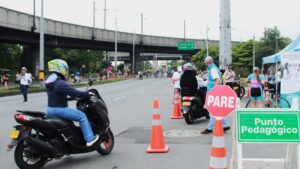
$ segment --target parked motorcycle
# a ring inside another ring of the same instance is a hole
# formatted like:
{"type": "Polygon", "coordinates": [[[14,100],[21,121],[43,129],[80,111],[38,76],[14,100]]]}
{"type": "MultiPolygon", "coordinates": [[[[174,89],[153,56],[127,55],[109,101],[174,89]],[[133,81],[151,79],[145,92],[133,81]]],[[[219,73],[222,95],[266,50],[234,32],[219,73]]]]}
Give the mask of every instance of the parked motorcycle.
{"type": "Polygon", "coordinates": [[[184,96],[182,99],[182,112],[185,120],[187,124],[192,124],[198,119],[205,117],[208,119],[210,118],[209,113],[204,107],[205,101],[206,91],[206,87],[200,87],[200,89],[198,89],[196,96],[184,96]]]}
{"type": "Polygon", "coordinates": [[[239,98],[240,98],[244,97],[245,93],[245,89],[244,86],[241,86],[240,79],[240,75],[238,75],[235,79],[234,84],[233,82],[232,88],[235,92],[239,98]]]}
{"type": "MultiPolygon", "coordinates": [[[[86,146],[86,142],[83,137],[83,134],[80,128],[71,121],[47,116],[47,114],[43,112],[33,111],[18,110],[14,117],[16,121],[21,125],[16,125],[10,134],[12,141],[8,146],[8,150],[12,150],[15,146],[14,158],[18,167],[22,169],[40,169],[49,161],[55,159],[59,159],[66,155],[85,153],[96,151],[102,155],[110,154],[114,146],[114,136],[110,128],[110,122],[108,116],[108,111],[105,103],[96,89],[87,89],[88,91],[94,93],[94,96],[82,99],[70,98],[67,101],[77,100],[76,108],[85,113],[91,125],[93,132],[99,135],[99,140],[90,147],[86,146]]],[[[88,84],[91,86],[92,82],[88,84]]]]}

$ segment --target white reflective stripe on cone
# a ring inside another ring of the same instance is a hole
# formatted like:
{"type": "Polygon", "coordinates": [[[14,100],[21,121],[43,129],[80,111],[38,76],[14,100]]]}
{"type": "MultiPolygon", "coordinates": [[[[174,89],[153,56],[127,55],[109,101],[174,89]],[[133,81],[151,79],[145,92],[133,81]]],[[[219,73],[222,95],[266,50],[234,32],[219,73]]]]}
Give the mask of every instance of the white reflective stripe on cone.
{"type": "Polygon", "coordinates": [[[154,109],[153,112],[152,116],[153,115],[160,115],[160,113],[158,109],[154,109]]]}
{"type": "Polygon", "coordinates": [[[227,162],[225,157],[221,158],[213,157],[211,157],[210,162],[210,167],[218,169],[219,168],[223,168],[221,169],[226,168],[227,168],[227,162]]]}
{"type": "Polygon", "coordinates": [[[214,136],[213,138],[212,147],[219,148],[224,148],[225,147],[224,138],[225,137],[218,137],[214,136]]]}
{"type": "Polygon", "coordinates": [[[153,119],[152,122],[152,126],[157,126],[162,125],[162,123],[160,119],[158,120],[153,119]]]}

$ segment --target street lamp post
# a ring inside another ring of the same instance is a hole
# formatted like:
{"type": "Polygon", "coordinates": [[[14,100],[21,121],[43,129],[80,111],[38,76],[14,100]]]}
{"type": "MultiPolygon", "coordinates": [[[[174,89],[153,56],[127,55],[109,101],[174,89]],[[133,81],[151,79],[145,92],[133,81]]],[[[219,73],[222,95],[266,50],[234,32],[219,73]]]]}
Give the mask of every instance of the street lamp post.
{"type": "Polygon", "coordinates": [[[135,65],[134,67],[135,61],[135,33],[134,31],[133,38],[133,43],[132,54],[133,58],[132,63],[132,73],[136,72],[135,71],[135,65]]]}
{"type": "Polygon", "coordinates": [[[103,20],[104,24],[103,28],[106,29],[106,14],[107,10],[106,3],[107,5],[106,0],[104,0],[104,22],[103,20]]]}
{"type": "Polygon", "coordinates": [[[141,13],[141,45],[143,42],[143,22],[144,18],[143,17],[143,13],[141,13]]]}
{"type": "Polygon", "coordinates": [[[184,19],[184,42],[186,39],[186,21],[184,19]]]}
{"type": "Polygon", "coordinates": [[[209,49],[208,46],[209,48],[208,41],[208,31],[210,30],[207,26],[206,33],[206,56],[209,56],[209,49]]]}
{"type": "Polygon", "coordinates": [[[40,26],[40,52],[39,61],[40,63],[39,68],[40,66],[39,78],[40,80],[44,80],[44,0],[41,0],[41,9],[40,26]]]}
{"type": "Polygon", "coordinates": [[[256,49],[255,42],[255,35],[253,35],[253,67],[255,67],[255,54],[256,50],[255,47],[256,49]]]}
{"type": "Polygon", "coordinates": [[[33,24],[31,28],[31,30],[33,33],[36,28],[35,17],[36,19],[36,0],[34,0],[33,3],[33,24]]]}
{"type": "Polygon", "coordinates": [[[95,12],[96,10],[95,5],[95,1],[93,1],[93,29],[92,38],[94,41],[95,37],[95,12]]]}
{"type": "Polygon", "coordinates": [[[278,51],[278,39],[279,39],[276,35],[276,54],[278,51]]]}
{"type": "Polygon", "coordinates": [[[118,39],[117,38],[117,33],[118,35],[117,28],[117,16],[115,19],[115,55],[114,59],[115,65],[115,70],[117,73],[117,56],[118,58],[117,53],[118,51],[117,46],[118,48],[117,43],[118,39]]]}

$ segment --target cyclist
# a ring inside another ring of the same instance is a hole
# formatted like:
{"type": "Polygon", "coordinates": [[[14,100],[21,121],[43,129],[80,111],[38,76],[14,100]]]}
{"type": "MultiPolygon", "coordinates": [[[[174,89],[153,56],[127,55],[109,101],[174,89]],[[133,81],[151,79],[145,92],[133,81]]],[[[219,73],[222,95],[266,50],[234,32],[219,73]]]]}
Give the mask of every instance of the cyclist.
{"type": "Polygon", "coordinates": [[[251,108],[254,108],[258,106],[260,108],[264,107],[263,106],[262,103],[264,99],[263,96],[263,91],[264,77],[260,74],[259,73],[259,68],[257,67],[253,67],[253,73],[248,76],[247,79],[247,83],[250,83],[251,102],[251,108]]]}

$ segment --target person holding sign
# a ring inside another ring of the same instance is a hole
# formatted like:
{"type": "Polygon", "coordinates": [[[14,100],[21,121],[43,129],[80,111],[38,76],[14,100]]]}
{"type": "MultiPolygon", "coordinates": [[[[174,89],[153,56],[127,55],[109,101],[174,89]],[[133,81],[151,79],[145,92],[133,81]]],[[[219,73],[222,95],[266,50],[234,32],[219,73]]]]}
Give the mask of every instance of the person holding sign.
{"type": "Polygon", "coordinates": [[[247,79],[247,83],[250,83],[251,106],[251,108],[256,108],[257,105],[260,108],[262,108],[262,103],[264,99],[263,95],[263,91],[262,89],[264,82],[264,78],[263,76],[259,74],[259,68],[257,67],[253,67],[253,73],[249,75],[247,79]]]}
{"type": "MultiPolygon", "coordinates": [[[[207,92],[211,90],[212,90],[215,85],[220,85],[221,83],[221,76],[219,68],[214,64],[213,59],[211,56],[207,56],[204,61],[205,65],[207,66],[208,76],[207,88],[207,92]]],[[[215,117],[211,116],[210,119],[208,126],[205,130],[200,133],[202,134],[207,134],[212,133],[214,127],[215,117]]],[[[226,131],[230,129],[228,121],[226,118],[223,118],[223,126],[224,131],[226,131]]]]}

